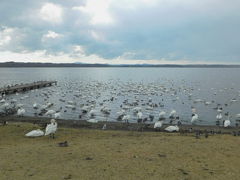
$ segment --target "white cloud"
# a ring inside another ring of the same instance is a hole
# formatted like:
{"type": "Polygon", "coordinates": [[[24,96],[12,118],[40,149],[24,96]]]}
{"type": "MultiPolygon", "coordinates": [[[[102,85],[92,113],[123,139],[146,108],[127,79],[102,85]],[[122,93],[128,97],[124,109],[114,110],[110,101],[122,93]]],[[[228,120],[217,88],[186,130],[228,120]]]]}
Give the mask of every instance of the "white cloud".
{"type": "Polygon", "coordinates": [[[73,49],[75,53],[80,54],[85,54],[85,52],[84,47],[79,45],[75,45],[74,47],[73,45],[73,49]]]}
{"type": "Polygon", "coordinates": [[[112,17],[110,12],[109,9],[111,1],[109,0],[87,0],[85,6],[80,6],[71,8],[74,10],[78,10],[84,13],[85,13],[91,17],[91,19],[90,23],[94,25],[99,24],[106,24],[113,23],[113,17],[112,17]]]}
{"type": "Polygon", "coordinates": [[[52,23],[61,23],[62,21],[62,19],[63,11],[61,6],[51,3],[46,3],[45,6],[44,4],[40,10],[40,15],[41,19],[43,19],[45,21],[52,23]]]}
{"type": "Polygon", "coordinates": [[[93,30],[91,30],[90,33],[92,38],[98,41],[100,41],[104,42],[105,40],[105,38],[103,34],[99,32],[97,32],[93,30]]]}
{"type": "MultiPolygon", "coordinates": [[[[218,61],[212,61],[210,62],[206,61],[202,61],[180,60],[170,61],[167,59],[163,59],[155,60],[151,59],[147,60],[135,59],[124,59],[117,57],[119,58],[110,59],[110,60],[102,58],[95,54],[87,55],[83,54],[79,54],[78,50],[79,51],[82,51],[82,46],[75,46],[76,53],[75,56],[61,52],[58,52],[60,53],[54,55],[48,54],[46,50],[36,51],[31,52],[25,51],[24,51],[20,53],[16,53],[8,51],[0,51],[0,62],[5,62],[6,60],[10,61],[14,60],[16,62],[41,62],[62,63],[69,63],[80,62],[92,64],[94,63],[115,64],[218,64],[218,61]]],[[[127,54],[129,53],[124,53],[127,54]]]]}
{"type": "Polygon", "coordinates": [[[48,38],[49,39],[54,39],[62,37],[62,35],[57,33],[53,31],[48,31],[48,33],[44,35],[43,36],[44,39],[48,38]]]}
{"type": "Polygon", "coordinates": [[[2,31],[0,31],[0,47],[7,46],[10,42],[12,39],[12,37],[14,30],[11,28],[4,27],[2,31]]]}

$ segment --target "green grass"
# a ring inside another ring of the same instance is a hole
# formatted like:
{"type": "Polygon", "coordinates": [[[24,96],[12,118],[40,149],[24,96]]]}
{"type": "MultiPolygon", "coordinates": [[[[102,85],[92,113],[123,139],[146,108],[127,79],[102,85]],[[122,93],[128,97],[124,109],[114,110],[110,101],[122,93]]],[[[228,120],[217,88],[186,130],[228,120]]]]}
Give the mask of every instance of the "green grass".
{"type": "Polygon", "coordinates": [[[21,180],[32,179],[36,180],[40,179],[45,180],[49,179],[53,180],[66,179],[158,179],[176,180],[191,179],[195,180],[199,179],[226,179],[230,180],[239,179],[240,155],[239,151],[240,147],[240,137],[236,137],[229,135],[217,135],[211,136],[207,139],[203,138],[197,139],[192,136],[194,135],[183,136],[176,134],[149,132],[112,131],[60,128],[57,133],[55,140],[48,137],[27,138],[23,135],[31,130],[40,128],[36,125],[25,123],[12,123],[6,126],[0,126],[0,179],[21,180]],[[58,147],[57,144],[66,140],[69,142],[69,147],[58,147]]]}

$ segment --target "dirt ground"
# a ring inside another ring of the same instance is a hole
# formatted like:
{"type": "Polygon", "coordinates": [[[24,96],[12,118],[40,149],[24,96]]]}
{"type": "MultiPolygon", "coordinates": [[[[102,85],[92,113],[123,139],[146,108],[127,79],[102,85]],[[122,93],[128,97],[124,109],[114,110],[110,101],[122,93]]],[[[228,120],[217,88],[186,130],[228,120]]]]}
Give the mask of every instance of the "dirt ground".
{"type": "Polygon", "coordinates": [[[24,134],[34,129],[41,128],[37,125],[26,123],[15,123],[11,122],[6,126],[0,126],[0,180],[25,180],[29,179],[40,180],[47,180],[74,179],[78,180],[85,179],[125,179],[129,179],[184,180],[220,179],[227,180],[240,180],[240,136],[235,136],[223,134],[215,135],[211,135],[207,138],[203,137],[196,139],[193,134],[187,134],[181,135],[177,133],[149,132],[100,130],[88,129],[59,128],[54,139],[47,137],[30,138],[24,137],[24,134]],[[69,147],[59,147],[58,142],[68,141],[69,147]]]}

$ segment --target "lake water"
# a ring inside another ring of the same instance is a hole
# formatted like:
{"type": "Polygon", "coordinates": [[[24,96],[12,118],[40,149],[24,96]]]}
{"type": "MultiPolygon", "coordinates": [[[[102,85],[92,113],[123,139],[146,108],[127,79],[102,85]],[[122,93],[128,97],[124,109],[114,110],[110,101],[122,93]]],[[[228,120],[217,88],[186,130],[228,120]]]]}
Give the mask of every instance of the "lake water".
{"type": "MultiPolygon", "coordinates": [[[[240,69],[236,68],[0,68],[0,88],[10,84],[14,84],[25,83],[42,80],[55,80],[58,82],[56,86],[30,91],[23,94],[5,96],[6,101],[9,102],[13,99],[17,100],[16,104],[22,104],[27,116],[34,116],[39,113],[40,109],[33,109],[33,104],[38,103],[40,108],[43,104],[54,103],[48,110],[61,111],[61,118],[81,120],[82,119],[90,119],[89,114],[83,114],[81,119],[79,116],[82,112],[83,107],[90,107],[96,111],[96,119],[100,120],[117,121],[118,113],[122,108],[126,109],[125,113],[130,115],[130,122],[136,122],[137,118],[133,112],[134,106],[142,107],[143,117],[147,117],[154,114],[154,121],[158,120],[158,115],[160,111],[165,111],[167,115],[173,110],[176,110],[178,116],[183,124],[190,124],[193,106],[196,110],[200,120],[195,124],[215,125],[217,112],[216,107],[223,107],[223,119],[227,119],[224,113],[229,112],[232,125],[235,125],[236,114],[240,113],[240,69]],[[101,110],[104,106],[112,110],[109,115],[104,114],[101,110]],[[73,104],[76,108],[72,109],[65,106],[73,104]]],[[[166,123],[170,120],[167,118],[166,123]]]]}

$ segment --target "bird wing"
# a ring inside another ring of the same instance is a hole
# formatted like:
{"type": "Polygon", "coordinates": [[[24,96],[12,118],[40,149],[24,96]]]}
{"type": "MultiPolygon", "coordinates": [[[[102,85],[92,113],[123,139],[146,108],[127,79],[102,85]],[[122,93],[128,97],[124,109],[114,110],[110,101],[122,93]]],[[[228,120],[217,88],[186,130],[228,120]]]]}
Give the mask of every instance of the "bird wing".
{"type": "Polygon", "coordinates": [[[44,132],[38,129],[39,130],[33,130],[26,134],[25,135],[25,136],[30,137],[37,137],[45,135],[44,134],[44,132]]]}
{"type": "Polygon", "coordinates": [[[52,125],[50,124],[48,124],[45,130],[45,136],[51,134],[52,125]]]}

